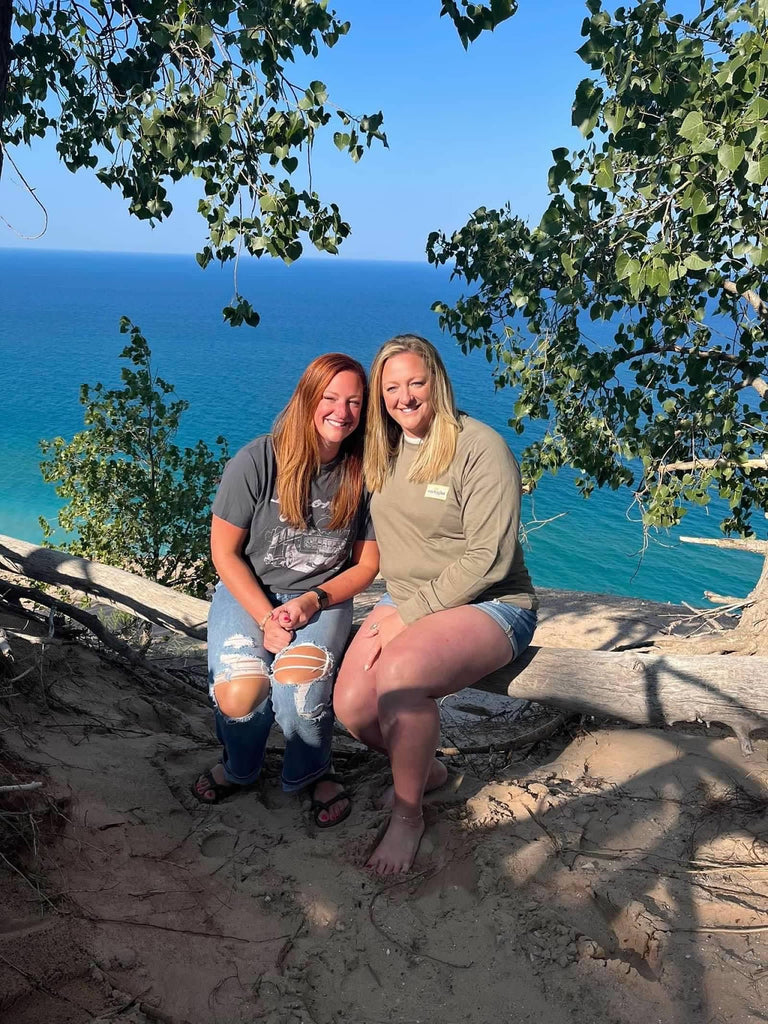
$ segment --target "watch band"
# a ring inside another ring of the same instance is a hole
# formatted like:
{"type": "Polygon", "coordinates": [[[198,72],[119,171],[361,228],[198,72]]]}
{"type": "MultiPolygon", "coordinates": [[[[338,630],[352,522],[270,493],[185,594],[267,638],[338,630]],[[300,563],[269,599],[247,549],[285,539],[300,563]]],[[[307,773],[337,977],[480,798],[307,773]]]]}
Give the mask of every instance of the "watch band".
{"type": "Polygon", "coordinates": [[[330,596],[326,591],[319,587],[314,587],[307,591],[313,593],[317,596],[320,610],[327,608],[330,602],[330,596]]]}

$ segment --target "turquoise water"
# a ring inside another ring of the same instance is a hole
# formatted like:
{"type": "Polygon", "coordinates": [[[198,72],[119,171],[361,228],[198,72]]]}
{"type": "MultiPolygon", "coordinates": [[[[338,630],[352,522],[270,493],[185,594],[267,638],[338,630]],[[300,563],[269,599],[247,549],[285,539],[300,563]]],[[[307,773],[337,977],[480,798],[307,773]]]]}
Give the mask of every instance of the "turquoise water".
{"type": "MultiPolygon", "coordinates": [[[[320,351],[345,350],[368,365],[379,344],[397,332],[416,331],[438,343],[449,368],[461,407],[499,430],[518,454],[525,441],[507,428],[511,394],[494,391],[487,362],[479,352],[465,358],[448,336],[440,336],[430,305],[436,298],[448,298],[457,291],[445,274],[421,264],[327,260],[303,261],[289,268],[267,261],[240,269],[240,287],[263,316],[260,328],[234,330],[222,324],[221,309],[233,296],[232,268],[200,270],[191,257],[0,250],[0,384],[3,388],[0,421],[0,533],[39,542],[38,515],[54,516],[58,500],[39,474],[38,439],[71,435],[83,427],[78,395],[81,382],[115,384],[120,380],[117,356],[128,340],[118,332],[119,317],[126,315],[141,327],[152,348],[154,367],[191,405],[183,423],[181,442],[226,436],[233,450],[268,428],[307,362],[320,351]]],[[[525,501],[523,518],[527,525],[527,560],[537,585],[701,604],[704,589],[741,596],[756,582],[761,563],[759,557],[712,551],[680,544],[675,535],[660,534],[640,559],[642,532],[631,511],[629,492],[600,492],[584,502],[567,475],[544,479],[533,498],[525,501]]],[[[698,510],[685,520],[683,534],[718,537],[718,517],[698,510]]]]}

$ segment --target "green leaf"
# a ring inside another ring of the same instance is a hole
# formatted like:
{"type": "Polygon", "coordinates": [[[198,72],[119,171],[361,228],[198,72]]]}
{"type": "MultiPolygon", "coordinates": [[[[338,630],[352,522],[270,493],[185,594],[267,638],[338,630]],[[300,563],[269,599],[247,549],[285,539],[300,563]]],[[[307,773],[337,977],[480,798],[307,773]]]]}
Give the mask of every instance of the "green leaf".
{"type": "Polygon", "coordinates": [[[697,111],[692,111],[687,114],[678,130],[678,134],[683,137],[694,143],[698,143],[709,134],[709,130],[701,114],[697,111]]]}
{"type": "Polygon", "coordinates": [[[640,268],[640,262],[623,251],[616,256],[615,266],[616,276],[619,281],[624,280],[636,273],[640,268]]]}
{"type": "Polygon", "coordinates": [[[599,116],[600,106],[603,96],[603,90],[590,79],[584,79],[579,84],[576,91],[572,112],[572,122],[584,136],[590,135],[596,124],[599,116]]]}
{"type": "Polygon", "coordinates": [[[755,184],[762,185],[768,180],[768,155],[764,155],[759,161],[750,161],[745,177],[749,181],[755,184]]]}
{"type": "Polygon", "coordinates": [[[572,279],[576,273],[574,261],[570,255],[565,252],[561,252],[561,262],[564,270],[567,276],[572,279]]]}
{"type": "Polygon", "coordinates": [[[702,271],[708,269],[710,265],[710,262],[704,259],[696,253],[692,253],[683,260],[686,269],[693,271],[702,271]]]}
{"type": "Polygon", "coordinates": [[[328,97],[327,89],[324,83],[316,80],[310,83],[309,89],[308,91],[312,93],[316,104],[321,105],[327,101],[328,97]]]}
{"type": "Polygon", "coordinates": [[[717,156],[719,163],[731,172],[735,171],[740,165],[744,159],[745,155],[745,148],[741,145],[732,145],[724,142],[719,148],[717,152],[717,156]]]}
{"type": "Polygon", "coordinates": [[[698,215],[708,212],[713,209],[716,204],[715,200],[700,189],[695,189],[691,197],[691,209],[694,215],[698,215]]]}

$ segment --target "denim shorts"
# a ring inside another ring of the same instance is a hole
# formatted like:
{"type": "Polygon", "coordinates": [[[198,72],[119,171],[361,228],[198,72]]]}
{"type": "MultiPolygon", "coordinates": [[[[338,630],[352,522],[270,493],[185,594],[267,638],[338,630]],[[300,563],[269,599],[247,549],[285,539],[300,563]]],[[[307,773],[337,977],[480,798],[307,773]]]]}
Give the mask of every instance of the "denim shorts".
{"type": "MultiPolygon", "coordinates": [[[[466,606],[477,608],[491,617],[505,631],[513,650],[513,658],[519,657],[527,648],[530,644],[537,624],[537,614],[534,610],[523,608],[514,604],[495,599],[478,602],[466,606]]],[[[385,593],[378,604],[393,606],[396,604],[389,594],[385,593]]]]}

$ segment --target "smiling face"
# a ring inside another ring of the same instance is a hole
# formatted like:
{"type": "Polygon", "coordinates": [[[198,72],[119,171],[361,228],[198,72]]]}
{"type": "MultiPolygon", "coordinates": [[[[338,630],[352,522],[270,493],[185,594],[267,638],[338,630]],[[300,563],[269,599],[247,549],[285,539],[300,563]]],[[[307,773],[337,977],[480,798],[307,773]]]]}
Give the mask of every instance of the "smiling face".
{"type": "Polygon", "coordinates": [[[382,395],[387,413],[402,429],[408,437],[424,438],[435,414],[431,399],[431,383],[427,368],[422,357],[412,352],[403,352],[387,359],[382,370],[382,395]]]}
{"type": "Polygon", "coordinates": [[[358,427],[363,401],[363,382],[357,374],[349,369],[335,375],[324,390],[314,413],[313,422],[319,438],[320,454],[323,462],[331,461],[338,454],[341,444],[358,427]]]}

